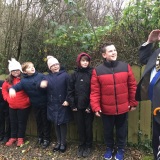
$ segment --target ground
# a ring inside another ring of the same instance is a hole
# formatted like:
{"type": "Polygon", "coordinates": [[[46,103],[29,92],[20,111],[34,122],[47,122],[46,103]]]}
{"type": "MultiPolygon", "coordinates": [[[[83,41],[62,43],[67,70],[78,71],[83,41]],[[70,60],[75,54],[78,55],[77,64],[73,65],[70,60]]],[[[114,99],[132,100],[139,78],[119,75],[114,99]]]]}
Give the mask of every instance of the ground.
{"type": "MultiPolygon", "coordinates": [[[[103,160],[103,155],[105,151],[105,145],[99,144],[94,144],[93,150],[91,155],[87,158],[77,158],[76,154],[77,148],[77,142],[68,142],[67,149],[68,150],[64,153],[55,152],[53,153],[52,151],[53,147],[55,144],[54,140],[47,149],[43,149],[39,146],[36,143],[36,138],[34,137],[26,137],[25,143],[24,145],[20,147],[16,147],[16,144],[10,147],[8,147],[1,143],[0,146],[0,160],[103,160]]],[[[140,151],[137,149],[129,147],[126,147],[125,155],[125,159],[123,160],[152,160],[152,158],[148,156],[145,155],[144,152],[140,151]]]]}

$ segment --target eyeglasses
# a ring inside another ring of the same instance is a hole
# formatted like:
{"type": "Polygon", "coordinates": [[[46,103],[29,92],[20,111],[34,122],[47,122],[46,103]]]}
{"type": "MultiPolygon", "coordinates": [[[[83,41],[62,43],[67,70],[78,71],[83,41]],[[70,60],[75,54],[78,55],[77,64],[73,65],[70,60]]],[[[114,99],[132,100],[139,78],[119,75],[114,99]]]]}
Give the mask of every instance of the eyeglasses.
{"type": "Polygon", "coordinates": [[[21,70],[12,70],[11,72],[15,73],[13,72],[19,72],[21,70]]]}
{"type": "Polygon", "coordinates": [[[58,63],[53,64],[51,67],[54,67],[60,64],[58,63]]]}

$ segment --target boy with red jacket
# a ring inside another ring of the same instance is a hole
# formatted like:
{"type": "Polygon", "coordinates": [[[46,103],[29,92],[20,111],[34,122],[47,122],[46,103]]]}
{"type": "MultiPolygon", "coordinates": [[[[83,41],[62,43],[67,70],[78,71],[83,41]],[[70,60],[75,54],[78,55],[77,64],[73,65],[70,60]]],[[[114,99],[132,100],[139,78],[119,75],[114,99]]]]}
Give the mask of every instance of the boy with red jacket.
{"type": "Polygon", "coordinates": [[[96,116],[102,117],[102,120],[104,128],[104,136],[107,147],[106,153],[104,155],[104,159],[108,160],[112,159],[112,156],[114,144],[114,135],[113,133],[115,125],[116,131],[116,136],[117,144],[116,142],[117,151],[115,157],[116,160],[123,160],[124,156],[124,148],[126,143],[127,129],[127,120],[128,116],[127,112],[130,111],[135,110],[135,105],[136,107],[138,103],[135,99],[136,86],[136,82],[132,71],[130,65],[126,63],[121,61],[117,61],[117,52],[115,46],[111,43],[102,45],[101,52],[104,59],[104,62],[95,68],[92,73],[91,84],[91,92],[90,96],[91,104],[92,109],[96,116]]]}

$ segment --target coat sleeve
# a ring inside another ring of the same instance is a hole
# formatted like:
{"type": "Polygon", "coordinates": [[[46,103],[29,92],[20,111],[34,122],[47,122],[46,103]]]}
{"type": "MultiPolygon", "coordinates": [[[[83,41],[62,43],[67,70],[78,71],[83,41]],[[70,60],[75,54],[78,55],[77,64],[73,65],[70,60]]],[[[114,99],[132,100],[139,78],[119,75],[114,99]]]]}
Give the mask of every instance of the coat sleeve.
{"type": "Polygon", "coordinates": [[[139,59],[141,64],[146,65],[149,59],[152,54],[152,52],[153,44],[151,43],[145,46],[142,45],[139,49],[139,59]]]}
{"type": "Polygon", "coordinates": [[[100,97],[101,99],[100,94],[101,96],[100,89],[101,91],[100,87],[101,87],[99,82],[98,77],[96,73],[96,72],[95,68],[92,73],[91,82],[91,87],[90,100],[90,104],[93,112],[97,112],[97,111],[101,110],[100,103],[100,97]]]}
{"type": "Polygon", "coordinates": [[[47,91],[47,87],[45,88],[41,88],[40,85],[43,80],[44,80],[48,81],[47,76],[49,75],[45,75],[41,73],[37,73],[39,74],[38,82],[37,80],[36,87],[37,89],[43,91],[47,91]]]}
{"type": "Polygon", "coordinates": [[[20,82],[15,85],[14,84],[11,88],[15,89],[16,92],[23,90],[23,86],[22,82],[23,80],[20,81],[20,82]]]}
{"type": "Polygon", "coordinates": [[[69,79],[67,93],[67,98],[66,98],[69,103],[69,104],[72,109],[76,108],[75,103],[75,97],[74,99],[75,95],[75,73],[71,74],[71,75],[69,79]]]}
{"type": "Polygon", "coordinates": [[[135,108],[138,104],[138,103],[135,99],[136,90],[137,86],[135,78],[131,68],[129,64],[128,67],[128,85],[129,99],[129,104],[132,108],[134,106],[135,108]]]}
{"type": "Polygon", "coordinates": [[[65,100],[69,103],[68,97],[67,93],[68,95],[68,91],[69,83],[70,76],[67,72],[66,74],[65,81],[67,88],[67,92],[65,100]]]}
{"type": "Polygon", "coordinates": [[[9,88],[8,83],[5,81],[2,86],[2,92],[3,98],[6,102],[7,100],[7,99],[9,96],[9,89],[8,91],[9,88]]]}

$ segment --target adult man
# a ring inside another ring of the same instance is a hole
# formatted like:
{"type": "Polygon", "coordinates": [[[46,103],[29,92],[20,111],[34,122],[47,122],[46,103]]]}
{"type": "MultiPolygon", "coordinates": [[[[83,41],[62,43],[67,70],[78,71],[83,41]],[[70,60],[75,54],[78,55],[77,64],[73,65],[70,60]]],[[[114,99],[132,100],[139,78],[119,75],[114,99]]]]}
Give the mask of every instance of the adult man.
{"type": "Polygon", "coordinates": [[[131,110],[135,110],[135,105],[136,107],[138,103],[135,99],[136,86],[136,82],[132,71],[130,65],[126,63],[121,61],[117,61],[117,52],[115,47],[113,43],[108,43],[103,45],[101,49],[102,57],[104,58],[104,62],[94,69],[92,74],[91,83],[91,92],[90,96],[92,109],[96,116],[100,117],[101,115],[102,119],[104,128],[104,136],[107,147],[106,153],[104,155],[104,159],[108,160],[112,159],[112,155],[114,146],[114,136],[113,131],[115,126],[116,130],[117,150],[115,157],[116,160],[123,160],[124,156],[124,148],[126,143],[127,129],[127,120],[128,116],[127,112],[131,110]]]}
{"type": "MultiPolygon", "coordinates": [[[[160,91],[160,83],[159,78],[160,80],[160,74],[159,70],[160,64],[159,65],[160,59],[160,48],[152,52],[153,44],[155,42],[156,42],[160,41],[160,31],[159,29],[155,29],[157,30],[154,30],[149,34],[147,42],[143,43],[139,50],[139,54],[140,62],[146,66],[141,79],[137,87],[136,96],[136,100],[142,101],[143,100],[148,100],[150,99],[152,103],[153,110],[159,107],[160,107],[160,97],[159,99],[160,91]]],[[[159,143],[160,129],[160,124],[159,117],[160,115],[153,117],[153,125],[152,144],[154,156],[154,159],[157,160],[158,147],[159,143]]]]}

